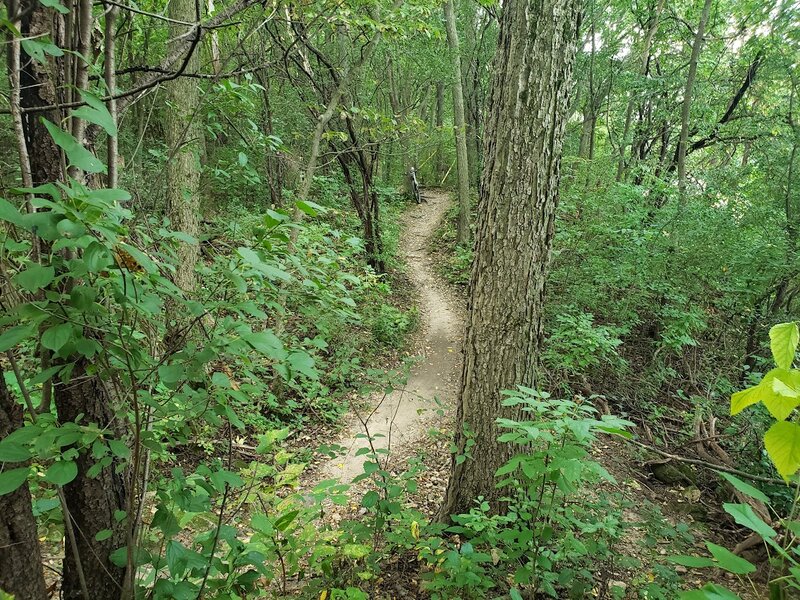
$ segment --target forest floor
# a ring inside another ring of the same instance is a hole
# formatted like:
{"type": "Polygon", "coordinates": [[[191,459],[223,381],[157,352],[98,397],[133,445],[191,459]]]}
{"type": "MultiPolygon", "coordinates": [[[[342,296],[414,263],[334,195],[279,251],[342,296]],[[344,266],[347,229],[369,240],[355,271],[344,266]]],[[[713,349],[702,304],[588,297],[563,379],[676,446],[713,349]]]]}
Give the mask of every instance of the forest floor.
{"type": "MultiPolygon", "coordinates": [[[[410,343],[408,353],[415,358],[404,385],[374,394],[363,402],[354,401],[339,436],[329,431],[310,435],[317,440],[332,434],[341,452],[336,458],[317,456],[303,476],[302,487],[308,489],[327,479],[348,483],[363,472],[363,464],[377,448],[389,450],[380,459],[384,469],[397,476],[418,459],[424,468],[416,477],[418,490],[408,499],[410,505],[433,517],[444,494],[450,467],[450,442],[453,426],[453,411],[461,369],[465,295],[443,279],[439,263],[445,259],[445,252],[436,244],[436,233],[453,201],[449,193],[437,190],[427,190],[422,204],[408,208],[402,220],[400,253],[408,283],[412,288],[420,318],[419,330],[410,343]]],[[[686,551],[703,554],[702,535],[693,536],[706,528],[707,515],[695,520],[693,511],[714,503],[699,501],[697,487],[666,486],[652,479],[640,465],[641,457],[619,440],[609,438],[598,443],[591,454],[613,474],[617,483],[601,485],[593,495],[607,495],[615,505],[623,506],[626,531],[617,550],[621,559],[618,564],[596,564],[598,581],[621,587],[625,598],[635,598],[653,581],[667,572],[684,579],[684,586],[698,586],[710,578],[737,590],[743,598],[757,598],[747,584],[718,572],[692,571],[665,561],[666,555],[686,551]]],[[[417,598],[419,571],[402,556],[395,556],[385,566],[388,570],[374,597],[417,598]]],[[[336,522],[358,510],[358,501],[370,480],[351,486],[349,505],[328,507],[327,517],[336,522]]]]}

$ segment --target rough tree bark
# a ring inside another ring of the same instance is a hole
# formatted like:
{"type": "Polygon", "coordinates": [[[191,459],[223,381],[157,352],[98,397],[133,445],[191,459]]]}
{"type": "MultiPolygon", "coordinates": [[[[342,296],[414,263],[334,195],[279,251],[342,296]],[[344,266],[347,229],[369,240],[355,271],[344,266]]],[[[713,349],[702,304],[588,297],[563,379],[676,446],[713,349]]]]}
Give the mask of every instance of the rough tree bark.
{"type": "Polygon", "coordinates": [[[471,274],[469,306],[464,348],[464,361],[457,412],[456,449],[440,519],[468,510],[480,494],[495,505],[501,493],[494,485],[495,472],[516,450],[497,441],[496,417],[519,417],[516,411],[501,405],[502,391],[520,385],[535,387],[546,274],[549,262],[557,200],[561,156],[579,20],[579,0],[509,0],[503,10],[484,140],[484,166],[476,230],[475,253],[471,274]],[[464,453],[466,445],[465,425],[474,443],[470,458],[458,465],[456,455],[464,453]]]}
{"type": "Polygon", "coordinates": [[[705,29],[708,21],[713,0],[705,0],[693,44],[684,93],[681,115],[681,126],[677,162],[679,192],[682,199],[686,194],[686,159],[689,130],[689,121],[692,98],[693,88],[696,77],[699,57],[704,40],[705,29]]]}
{"type": "MultiPolygon", "coordinates": [[[[113,564],[108,557],[115,550],[126,545],[126,528],[115,517],[115,513],[126,509],[127,486],[122,474],[116,473],[120,465],[116,459],[92,478],[88,474],[97,461],[89,452],[83,451],[77,458],[78,476],[63,488],[76,533],[77,547],[90,597],[112,600],[120,596],[125,570],[113,564]],[[113,535],[99,542],[95,536],[103,530],[111,530],[113,535]]],[[[60,422],[71,422],[83,414],[82,423],[92,423],[112,433],[119,433],[119,422],[103,383],[97,375],[87,373],[86,359],[80,358],[75,364],[70,383],[58,383],[55,387],[55,401],[60,422]]],[[[64,562],[62,591],[64,599],[83,598],[73,553],[66,552],[64,562]]]]}
{"type": "MultiPolygon", "coordinates": [[[[200,158],[202,133],[196,115],[199,105],[199,94],[196,80],[188,77],[178,77],[167,84],[167,100],[172,109],[165,123],[165,140],[170,153],[166,168],[167,187],[166,194],[167,213],[173,229],[194,237],[198,236],[200,217],[200,158]]],[[[199,255],[199,245],[180,241],[178,246],[176,267],[174,277],[175,284],[185,292],[191,292],[195,286],[195,269],[199,255]]],[[[171,19],[186,22],[200,21],[195,0],[170,0],[168,14],[171,19]]],[[[171,22],[170,27],[171,52],[185,42],[185,37],[193,28],[171,22]]],[[[186,72],[192,73],[197,72],[199,65],[199,55],[195,49],[187,63],[186,72]]]]}
{"type": "MultiPolygon", "coordinates": [[[[27,481],[13,492],[0,496],[0,590],[13,595],[16,600],[42,600],[46,598],[44,578],[36,522],[32,512],[32,499],[27,481]]],[[[23,426],[22,407],[12,396],[7,387],[0,369],[0,440],[23,426]]],[[[5,466],[9,469],[25,467],[18,463],[5,466]]]]}
{"type": "Polygon", "coordinates": [[[461,61],[453,0],[447,0],[444,8],[448,43],[450,49],[453,68],[452,92],[453,96],[455,138],[456,146],[458,178],[458,199],[459,209],[457,231],[457,243],[462,244],[468,244],[470,236],[470,223],[469,172],[465,120],[464,99],[463,93],[461,61]]]}

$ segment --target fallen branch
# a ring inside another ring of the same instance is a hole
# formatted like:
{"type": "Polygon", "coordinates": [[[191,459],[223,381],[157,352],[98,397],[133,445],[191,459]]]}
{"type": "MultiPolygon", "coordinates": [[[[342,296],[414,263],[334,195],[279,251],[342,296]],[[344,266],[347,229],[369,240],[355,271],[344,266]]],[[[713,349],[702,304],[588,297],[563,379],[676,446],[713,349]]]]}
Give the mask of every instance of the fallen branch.
{"type": "Polygon", "coordinates": [[[660,455],[670,459],[714,470],[729,473],[744,478],[765,483],[785,485],[783,480],[752,474],[733,468],[702,460],[689,458],[668,453],[649,445],[633,440],[628,440],[629,442],[660,455]]]}

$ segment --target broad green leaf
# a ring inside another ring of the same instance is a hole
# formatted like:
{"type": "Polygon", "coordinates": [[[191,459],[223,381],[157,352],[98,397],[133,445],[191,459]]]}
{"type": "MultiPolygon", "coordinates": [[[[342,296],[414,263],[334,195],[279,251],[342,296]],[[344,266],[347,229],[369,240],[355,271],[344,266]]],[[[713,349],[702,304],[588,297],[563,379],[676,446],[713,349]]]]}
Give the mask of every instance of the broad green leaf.
{"type": "Polygon", "coordinates": [[[98,541],[103,541],[112,537],[113,533],[113,531],[109,529],[105,529],[100,531],[95,535],[95,540],[98,541]]]}
{"type": "Polygon", "coordinates": [[[376,505],[380,497],[376,491],[371,490],[365,494],[362,500],[362,506],[365,508],[370,508],[376,505]]]}
{"type": "Polygon", "coordinates": [[[14,278],[15,282],[29,292],[35,292],[45,287],[51,283],[55,276],[55,269],[51,266],[43,266],[36,264],[31,264],[27,269],[17,274],[14,278]]]}
{"type": "Polygon", "coordinates": [[[0,442],[0,462],[22,462],[28,460],[31,456],[30,450],[15,440],[2,439],[0,442]]]}
{"type": "Polygon", "coordinates": [[[167,542],[166,553],[166,559],[170,574],[174,578],[178,578],[182,577],[186,569],[188,561],[187,551],[177,540],[171,540],[167,542]]]}
{"type": "Polygon", "coordinates": [[[251,345],[259,352],[274,360],[286,360],[287,354],[280,339],[270,330],[267,329],[259,332],[255,332],[243,335],[242,339],[251,345]]]}
{"type": "Polygon", "coordinates": [[[85,250],[83,255],[83,259],[87,269],[91,273],[97,273],[110,267],[113,263],[113,258],[111,253],[106,247],[93,240],[85,250]]]}
{"type": "Polygon", "coordinates": [[[0,352],[4,352],[14,347],[27,338],[32,336],[35,332],[36,328],[34,324],[22,324],[8,329],[1,334],[0,335],[0,352]]]}
{"type": "Polygon", "coordinates": [[[777,535],[776,531],[755,514],[751,506],[743,504],[726,503],[722,505],[726,512],[734,518],[735,522],[759,534],[764,538],[771,538],[777,535]]]}
{"type": "Polygon", "coordinates": [[[680,593],[678,597],[681,600],[741,600],[739,596],[725,588],[715,584],[710,583],[705,585],[702,589],[683,592],[680,593]]]}
{"type": "Polygon", "coordinates": [[[162,365],[158,370],[158,374],[164,384],[168,386],[173,386],[184,378],[185,374],[185,369],[183,365],[179,363],[172,363],[174,364],[162,365]]]}
{"type": "Polygon", "coordinates": [[[63,149],[70,164],[88,173],[106,173],[106,165],[97,158],[71,135],[46,119],[42,118],[44,124],[53,139],[58,146],[63,149]]]}
{"type": "Polygon", "coordinates": [[[288,356],[287,361],[292,371],[298,372],[311,379],[318,379],[319,375],[315,367],[315,361],[306,351],[298,350],[293,352],[288,356]]]}
{"type": "Polygon", "coordinates": [[[775,361],[779,368],[790,369],[794,360],[797,347],[800,340],[800,332],[795,322],[777,324],[771,328],[769,332],[771,350],[775,361]]]}
{"type": "Polygon", "coordinates": [[[749,406],[758,402],[762,402],[772,415],[779,420],[785,420],[800,403],[800,372],[781,368],[775,368],[765,374],[761,382],[757,385],[732,395],[731,400],[731,414],[734,415],[749,406]]]}
{"type": "Polygon", "coordinates": [[[57,352],[70,340],[74,333],[73,326],[68,323],[64,323],[48,328],[42,335],[41,342],[44,347],[57,352]]]}
{"type": "Polygon", "coordinates": [[[0,198],[0,220],[8,222],[17,225],[22,225],[23,220],[23,216],[15,206],[3,198],[0,198]]]}
{"type": "Polygon", "coordinates": [[[88,122],[102,127],[108,135],[113,137],[117,135],[117,128],[111,115],[103,102],[98,98],[92,94],[83,90],[79,90],[81,97],[87,104],[72,111],[72,116],[82,119],[88,122]]]}
{"type": "Polygon", "coordinates": [[[731,403],[730,414],[735,415],[751,405],[758,403],[763,395],[763,388],[761,388],[760,384],[735,393],[731,397],[731,403]]]}
{"type": "Polygon", "coordinates": [[[742,575],[754,572],[756,568],[752,563],[736,555],[724,547],[709,542],[705,542],[707,547],[716,560],[719,567],[727,571],[738,575],[742,575]]]}
{"type": "Polygon", "coordinates": [[[0,496],[11,493],[17,489],[26,481],[29,471],[27,467],[19,468],[7,470],[0,472],[0,496]]]}
{"type": "Polygon", "coordinates": [[[70,10],[67,8],[57,0],[40,0],[40,3],[44,6],[55,9],[57,11],[62,14],[69,14],[70,10]]]}
{"type": "Polygon", "coordinates": [[[123,442],[119,440],[109,440],[108,444],[111,450],[114,455],[125,460],[130,459],[131,452],[127,445],[123,442]]]}
{"type": "Polygon", "coordinates": [[[50,482],[56,485],[62,486],[67,484],[74,480],[78,473],[78,469],[77,464],[73,461],[68,461],[60,460],[53,463],[48,469],[45,474],[45,479],[50,482]]]}
{"type": "Polygon", "coordinates": [[[764,440],[766,450],[781,476],[787,480],[800,469],[800,425],[790,422],[780,421],[772,425],[765,435],[764,440]]]}
{"type": "Polygon", "coordinates": [[[748,496],[758,500],[768,505],[770,504],[769,498],[762,492],[758,489],[731,474],[723,472],[717,472],[719,476],[727,481],[740,492],[748,496]]]}
{"type": "Polygon", "coordinates": [[[327,210],[322,206],[311,201],[305,201],[299,200],[295,202],[297,208],[310,216],[315,216],[319,213],[323,213],[327,210]]]}
{"type": "Polygon", "coordinates": [[[63,56],[63,50],[45,38],[39,39],[26,38],[21,40],[21,45],[25,52],[35,60],[43,64],[47,61],[46,55],[57,57],[63,56]]]}
{"type": "Polygon", "coordinates": [[[706,557],[682,555],[674,555],[666,557],[669,561],[680,565],[692,568],[700,568],[717,566],[712,559],[706,557]]]}

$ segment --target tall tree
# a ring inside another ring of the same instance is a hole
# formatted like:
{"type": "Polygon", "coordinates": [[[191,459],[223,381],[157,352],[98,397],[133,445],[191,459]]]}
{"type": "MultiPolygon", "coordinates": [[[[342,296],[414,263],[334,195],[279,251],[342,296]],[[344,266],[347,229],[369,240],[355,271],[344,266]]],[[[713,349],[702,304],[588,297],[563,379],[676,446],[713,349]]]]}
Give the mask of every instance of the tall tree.
{"type": "Polygon", "coordinates": [[[684,196],[686,192],[686,159],[689,131],[689,120],[692,101],[693,88],[695,81],[700,53],[703,45],[705,32],[713,0],[705,0],[693,43],[684,92],[681,114],[681,126],[678,150],[677,164],[680,196],[684,196]]]}
{"type": "MultiPolygon", "coordinates": [[[[171,111],[165,123],[165,140],[170,153],[166,168],[167,188],[166,192],[167,212],[173,229],[194,237],[198,236],[200,219],[200,156],[203,132],[198,122],[199,94],[196,79],[189,77],[178,77],[167,84],[167,98],[171,111]]],[[[199,5],[193,0],[170,0],[168,11],[170,20],[170,53],[175,52],[184,45],[187,36],[199,36],[201,30],[181,23],[200,22],[199,5]]],[[[195,269],[199,255],[198,244],[182,241],[178,245],[178,256],[174,278],[176,285],[187,293],[195,288],[195,269]]],[[[185,63],[185,73],[196,73],[199,65],[199,54],[193,47],[185,63]]]]}
{"type": "Polygon", "coordinates": [[[512,0],[504,6],[485,132],[483,177],[476,229],[475,252],[471,274],[464,361],[457,413],[456,454],[440,516],[444,518],[469,509],[478,494],[495,502],[501,493],[494,486],[494,474],[514,450],[498,441],[497,417],[519,417],[515,410],[502,406],[502,391],[520,385],[535,386],[546,275],[550,256],[559,183],[560,162],[579,20],[579,0],[512,0]],[[472,458],[461,462],[456,457],[467,452],[467,438],[475,442],[469,451],[472,458]]]}
{"type": "Polygon", "coordinates": [[[452,89],[454,113],[454,126],[456,147],[458,178],[458,202],[459,208],[457,232],[457,242],[465,245],[470,239],[469,222],[470,215],[469,174],[464,102],[460,49],[453,0],[447,0],[444,7],[448,44],[450,49],[453,66],[453,74],[452,89]]]}

